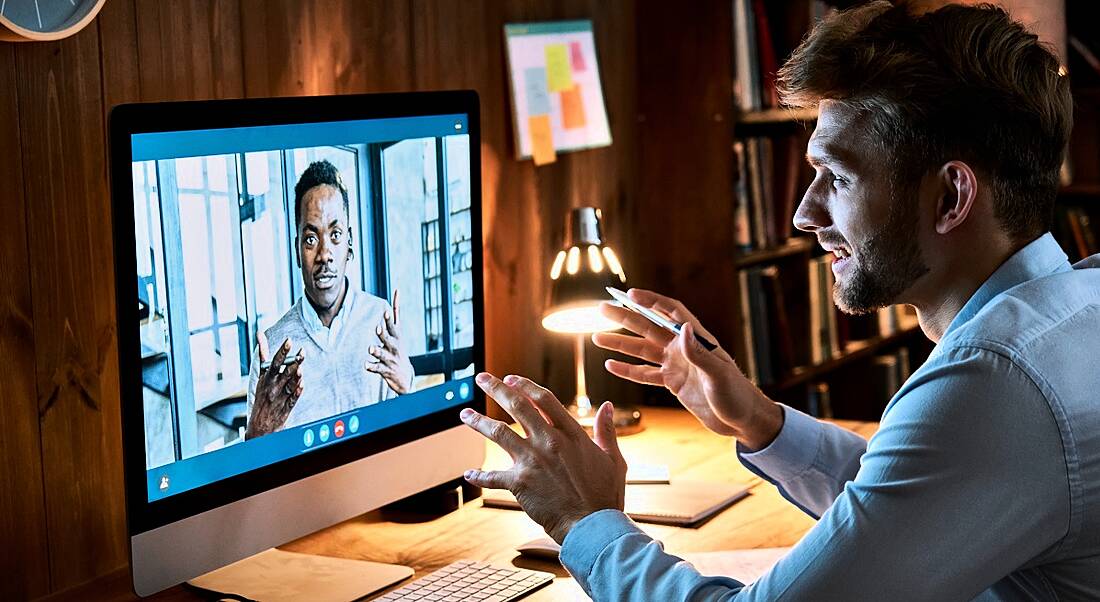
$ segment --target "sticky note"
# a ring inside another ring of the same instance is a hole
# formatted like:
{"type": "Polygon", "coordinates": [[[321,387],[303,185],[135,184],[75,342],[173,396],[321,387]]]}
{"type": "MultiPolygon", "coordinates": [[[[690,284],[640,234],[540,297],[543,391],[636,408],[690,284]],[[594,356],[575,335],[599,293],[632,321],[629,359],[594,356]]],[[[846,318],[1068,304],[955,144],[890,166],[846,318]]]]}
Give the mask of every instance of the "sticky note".
{"type": "Polygon", "coordinates": [[[548,87],[551,92],[559,92],[567,90],[573,86],[572,75],[567,48],[566,44],[550,44],[545,46],[545,51],[548,87]]]}
{"type": "Polygon", "coordinates": [[[556,162],[556,153],[553,144],[550,115],[528,116],[528,128],[530,133],[532,148],[532,155],[536,166],[556,162]]]}
{"type": "Polygon", "coordinates": [[[573,71],[582,72],[586,70],[584,57],[581,44],[578,40],[570,43],[571,61],[573,71]]]}
{"type": "Polygon", "coordinates": [[[563,125],[564,129],[572,129],[583,128],[586,124],[584,107],[580,84],[574,84],[574,86],[568,90],[561,92],[561,102],[563,125]]]}
{"type": "Polygon", "coordinates": [[[527,104],[527,112],[529,116],[551,114],[550,94],[547,86],[547,73],[545,68],[538,67],[524,69],[524,81],[527,104]]]}

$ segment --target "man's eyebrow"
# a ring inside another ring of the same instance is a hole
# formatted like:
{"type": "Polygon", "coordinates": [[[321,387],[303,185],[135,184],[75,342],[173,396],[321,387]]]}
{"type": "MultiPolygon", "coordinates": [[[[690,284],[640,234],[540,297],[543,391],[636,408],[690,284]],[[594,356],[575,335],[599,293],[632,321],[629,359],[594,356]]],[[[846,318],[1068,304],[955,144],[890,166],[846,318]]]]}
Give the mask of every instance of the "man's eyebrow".
{"type": "Polygon", "coordinates": [[[319,232],[319,231],[318,227],[312,224],[307,223],[303,225],[303,231],[311,231],[315,233],[319,232]]]}
{"type": "Polygon", "coordinates": [[[850,153],[845,149],[827,143],[819,144],[817,152],[813,152],[812,147],[808,148],[805,158],[810,165],[816,166],[824,164],[829,164],[850,165],[852,162],[850,153]]]}
{"type": "Polygon", "coordinates": [[[340,224],[339,225],[339,220],[334,220],[332,221],[331,221],[328,227],[330,230],[333,229],[337,228],[340,224]]]}

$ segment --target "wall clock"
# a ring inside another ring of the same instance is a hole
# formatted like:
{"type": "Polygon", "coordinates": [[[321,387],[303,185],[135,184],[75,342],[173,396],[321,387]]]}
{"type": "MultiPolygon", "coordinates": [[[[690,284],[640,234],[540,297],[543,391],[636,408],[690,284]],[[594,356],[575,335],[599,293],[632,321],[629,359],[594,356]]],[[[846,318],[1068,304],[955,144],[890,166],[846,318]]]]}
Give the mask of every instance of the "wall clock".
{"type": "Polygon", "coordinates": [[[17,41],[46,41],[62,39],[78,32],[88,25],[100,11],[106,0],[0,0],[0,40],[17,41]]]}

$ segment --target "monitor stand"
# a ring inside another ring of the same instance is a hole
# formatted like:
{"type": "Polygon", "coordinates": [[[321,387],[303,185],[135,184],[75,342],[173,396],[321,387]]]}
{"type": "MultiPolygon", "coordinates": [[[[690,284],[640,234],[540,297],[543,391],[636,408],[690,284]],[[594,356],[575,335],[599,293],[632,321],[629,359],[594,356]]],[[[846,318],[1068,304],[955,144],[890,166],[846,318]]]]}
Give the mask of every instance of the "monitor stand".
{"type": "Polygon", "coordinates": [[[220,594],[233,594],[247,599],[268,602],[287,602],[307,599],[318,602],[347,602],[359,599],[413,576],[414,570],[405,566],[284,551],[273,548],[188,581],[190,586],[220,594]]]}

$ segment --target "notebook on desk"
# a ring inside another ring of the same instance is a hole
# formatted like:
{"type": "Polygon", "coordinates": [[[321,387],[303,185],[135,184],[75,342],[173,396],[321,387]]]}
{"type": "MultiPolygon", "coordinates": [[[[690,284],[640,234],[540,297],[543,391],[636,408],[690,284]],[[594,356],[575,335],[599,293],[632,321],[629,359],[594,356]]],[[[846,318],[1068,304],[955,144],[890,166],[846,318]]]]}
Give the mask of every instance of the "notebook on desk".
{"type": "MultiPolygon", "coordinates": [[[[748,495],[749,486],[707,481],[674,480],[668,485],[626,485],[625,513],[636,521],[679,526],[691,526],[706,520],[737,501],[748,495]]],[[[484,489],[482,500],[486,507],[517,509],[521,508],[510,491],[484,489]]]]}

